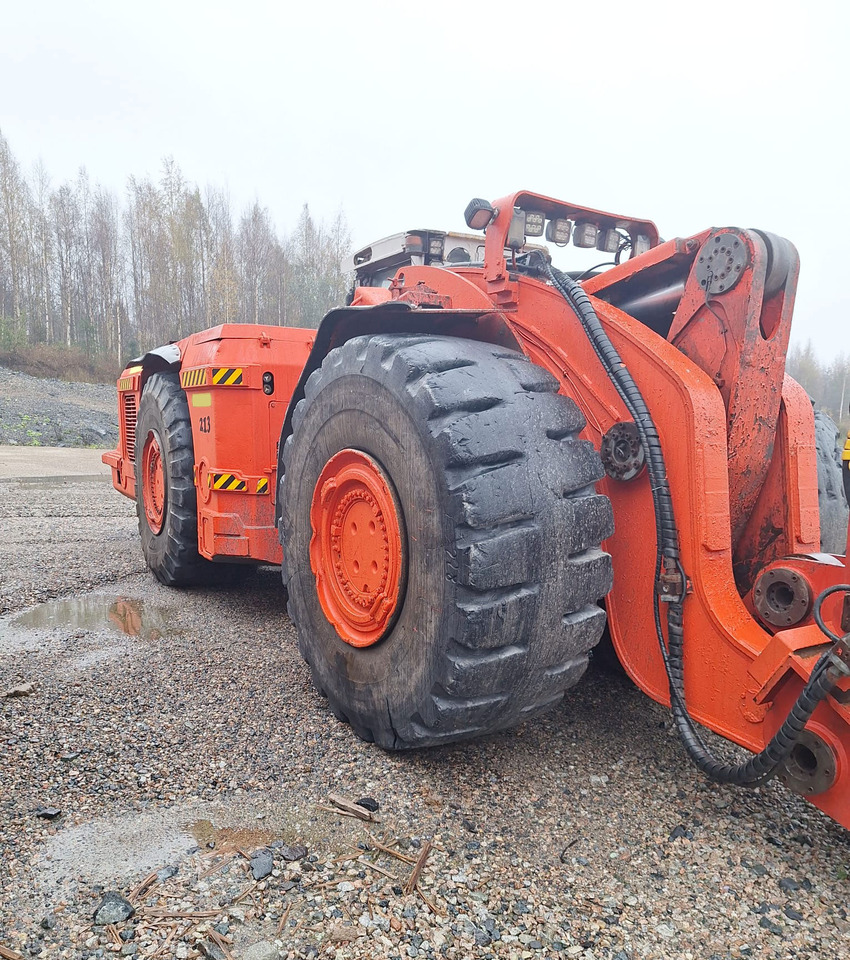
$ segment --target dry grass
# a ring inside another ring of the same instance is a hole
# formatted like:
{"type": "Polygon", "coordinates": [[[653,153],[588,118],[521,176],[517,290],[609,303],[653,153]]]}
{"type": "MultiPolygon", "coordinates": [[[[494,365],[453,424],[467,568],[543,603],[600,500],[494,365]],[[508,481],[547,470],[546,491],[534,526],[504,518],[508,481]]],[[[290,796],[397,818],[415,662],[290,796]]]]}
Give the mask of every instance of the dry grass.
{"type": "Polygon", "coordinates": [[[40,378],[52,378],[75,382],[100,383],[113,383],[121,372],[122,364],[117,361],[103,357],[91,357],[79,349],[41,344],[29,346],[0,346],[0,366],[40,378]]]}

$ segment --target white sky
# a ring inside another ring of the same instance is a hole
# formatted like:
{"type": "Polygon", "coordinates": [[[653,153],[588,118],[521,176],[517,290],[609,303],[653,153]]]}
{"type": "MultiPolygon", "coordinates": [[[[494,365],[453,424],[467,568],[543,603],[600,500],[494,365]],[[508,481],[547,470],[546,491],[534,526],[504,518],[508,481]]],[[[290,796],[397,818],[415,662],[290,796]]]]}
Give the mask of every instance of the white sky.
{"type": "Polygon", "coordinates": [[[463,228],[462,210],[472,195],[494,199],[525,188],[585,205],[655,220],[664,237],[685,236],[710,226],[754,226],[787,236],[798,246],[802,261],[794,338],[812,340],[823,359],[848,350],[848,286],[842,226],[850,221],[848,162],[850,3],[749,0],[681,0],[489,2],[281,2],[38,0],[30,4],[6,2],[0,18],[0,128],[27,172],[40,157],[55,183],[73,177],[84,164],[93,180],[121,193],[128,175],[159,177],[163,157],[173,155],[190,182],[228,186],[236,212],[257,198],[268,207],[279,229],[290,232],[305,201],[317,217],[330,219],[342,206],[357,246],[411,227],[463,228]]]}

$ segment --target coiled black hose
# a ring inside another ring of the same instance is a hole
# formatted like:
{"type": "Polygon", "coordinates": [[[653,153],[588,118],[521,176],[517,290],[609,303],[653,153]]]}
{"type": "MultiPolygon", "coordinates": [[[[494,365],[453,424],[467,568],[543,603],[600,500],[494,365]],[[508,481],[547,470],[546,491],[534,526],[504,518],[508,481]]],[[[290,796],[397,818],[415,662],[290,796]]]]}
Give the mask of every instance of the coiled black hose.
{"type": "MultiPolygon", "coordinates": [[[[654,509],[657,539],[656,580],[653,603],[656,632],[668,682],[672,713],[679,737],[692,761],[714,781],[754,787],[769,780],[789,756],[813,712],[829,693],[844,669],[833,647],[820,657],[798,699],[775,735],[761,752],[738,764],[718,760],[706,745],[685,704],[683,606],[687,579],[681,564],[678,534],[664,456],[657,430],[641,392],[603,327],[589,299],[581,286],[541,257],[551,282],[577,315],[597,356],[634,421],[645,452],[654,509]],[[668,640],[666,645],[662,628],[659,592],[663,593],[667,612],[668,640]]],[[[828,631],[819,615],[820,605],[827,595],[842,589],[850,591],[850,586],[832,587],[818,598],[816,613],[817,624],[833,639],[839,639],[828,631]]]]}

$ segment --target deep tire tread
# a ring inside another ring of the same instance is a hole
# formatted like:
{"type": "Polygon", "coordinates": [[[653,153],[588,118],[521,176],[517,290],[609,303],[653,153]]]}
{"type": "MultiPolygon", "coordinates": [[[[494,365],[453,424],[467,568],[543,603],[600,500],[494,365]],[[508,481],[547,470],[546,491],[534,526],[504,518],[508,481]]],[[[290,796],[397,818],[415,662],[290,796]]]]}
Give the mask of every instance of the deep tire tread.
{"type": "MultiPolygon", "coordinates": [[[[309,404],[333,378],[358,373],[388,380],[425,436],[453,518],[457,569],[453,621],[459,627],[445,643],[434,684],[408,716],[394,716],[386,705],[379,715],[357,717],[347,704],[331,701],[331,710],[384,747],[405,748],[439,744],[500,730],[554,706],[586,670],[590,652],[602,634],[606,615],[596,602],[612,587],[611,560],[599,546],[614,531],[610,503],[592,486],[603,472],[594,447],[577,436],[585,422],[575,403],[557,393],[557,380],[519,354],[484,343],[442,337],[382,335],[351,340],[330,353],[321,368],[312,374],[293,420],[294,432],[284,446],[284,467],[293,462],[293,444],[309,404]]],[[[299,617],[302,600],[285,561],[284,576],[303,654],[309,646],[299,617]]],[[[286,536],[289,492],[284,475],[281,490],[286,536]]],[[[327,688],[313,664],[314,683],[327,688]]]]}

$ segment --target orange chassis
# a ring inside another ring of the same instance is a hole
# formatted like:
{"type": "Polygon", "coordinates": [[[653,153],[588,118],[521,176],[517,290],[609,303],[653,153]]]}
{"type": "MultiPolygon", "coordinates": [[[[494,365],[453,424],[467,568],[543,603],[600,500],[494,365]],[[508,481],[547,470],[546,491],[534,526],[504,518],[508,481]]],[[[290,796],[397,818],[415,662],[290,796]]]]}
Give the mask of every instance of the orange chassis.
{"type": "MultiPolygon", "coordinates": [[[[772,626],[758,616],[757,592],[771,570],[801,579],[810,596],[848,580],[845,558],[821,555],[813,414],[808,396],[784,371],[797,273],[796,254],[753,231],[713,231],[661,243],[651,222],[623,219],[523,191],[498,201],[487,232],[484,266],[402,267],[390,289],[357,288],[352,306],[329,315],[318,332],[266,326],[222,325],[178,342],[181,383],[188,396],[194,444],[200,554],[210,559],[281,563],[275,508],[279,446],[289,429],[288,408],[298,401],[306,377],[329,349],[348,337],[382,329],[437,330],[515,346],[553,374],[587,417],[584,435],[598,449],[611,428],[632,419],[596,355],[574,311],[549,283],[513,270],[503,253],[514,208],[534,209],[550,217],[574,217],[650,237],[650,250],[582,283],[603,326],[645,398],[663,445],[688,587],[684,605],[686,702],[691,715],[704,726],[758,753],[780,727],[828,642],[809,611],[789,629],[772,626]],[[696,264],[712,244],[735,236],[745,247],[745,266],[733,288],[708,295],[696,264]],[[628,301],[631,291],[665,289],[674,299],[671,323],[649,325],[614,305],[628,301]],[[783,248],[788,260],[780,271],[775,260],[783,248]]],[[[614,586],[606,601],[611,639],[631,679],[654,700],[669,705],[669,692],[653,622],[656,542],[652,495],[646,469],[627,482],[606,476],[598,486],[612,501],[616,532],[603,546],[614,558],[614,586]]],[[[845,678],[819,706],[807,726],[827,761],[827,783],[802,790],[815,805],[850,829],[850,683],[845,678]]],[[[103,458],[112,467],[115,489],[134,498],[135,415],[145,380],[161,361],[149,357],[124,371],[119,382],[120,444],[103,458]]],[[[824,620],[836,633],[848,633],[848,604],[839,593],[823,605],[824,620]]]]}

